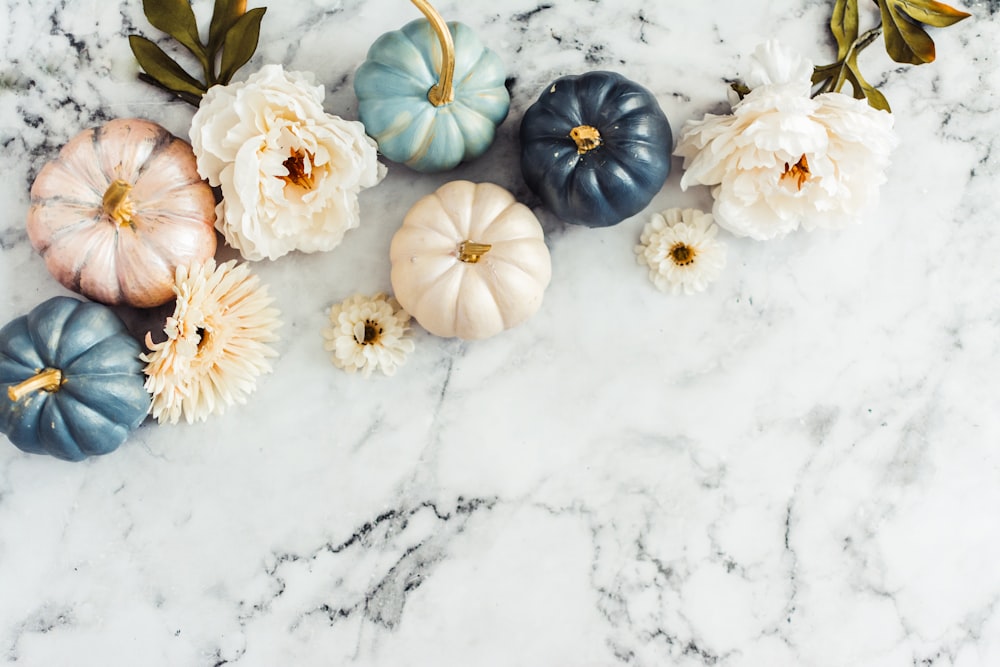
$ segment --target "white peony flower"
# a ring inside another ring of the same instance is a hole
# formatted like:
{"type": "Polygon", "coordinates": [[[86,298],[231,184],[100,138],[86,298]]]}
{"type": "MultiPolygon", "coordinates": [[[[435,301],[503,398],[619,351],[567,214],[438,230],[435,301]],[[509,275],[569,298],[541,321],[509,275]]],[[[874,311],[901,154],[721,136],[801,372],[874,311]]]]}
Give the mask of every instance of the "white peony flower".
{"type": "Polygon", "coordinates": [[[746,81],[757,86],[733,108],[733,114],[723,116],[708,114],[702,120],[686,122],[674,153],[684,158],[683,190],[693,184],[713,185],[714,217],[718,224],[737,235],[762,240],[780,237],[799,228],[840,228],[860,220],[865,210],[875,204],[896,139],[891,115],[841,93],[826,93],[810,99],[812,63],[772,41],[757,48],[746,81]]]}
{"type": "Polygon", "coordinates": [[[277,340],[276,330],[281,324],[278,311],[270,306],[273,300],[246,264],[238,264],[234,259],[217,267],[213,259],[192,267],[180,266],[176,269],[174,290],[177,296],[174,313],[165,321],[166,340],[156,344],[148,332],[145,343],[151,352],[140,357],[145,361],[146,388],[152,395],[151,414],[161,423],[176,423],[183,416],[188,423],[205,420],[212,414],[221,414],[228,405],[244,402],[256,387],[256,377],[271,370],[269,359],[278,355],[267,343],[277,340]]]}
{"type": "Polygon", "coordinates": [[[200,174],[214,186],[221,186],[223,198],[217,209],[217,226],[228,243],[250,260],[274,259],[296,249],[305,252],[328,251],[340,243],[346,231],[358,226],[360,216],[357,195],[362,189],[376,185],[385,176],[385,167],[377,161],[376,143],[366,135],[362,124],[326,114],[323,109],[324,87],[314,85],[310,74],[284,71],[280,65],[266,65],[245,82],[213,86],[207,91],[192,121],[191,138],[200,174]]]}
{"type": "Polygon", "coordinates": [[[376,369],[380,369],[386,375],[391,376],[414,348],[414,343],[409,337],[409,324],[410,315],[403,310],[395,299],[380,293],[370,298],[358,294],[330,308],[329,317],[331,327],[323,330],[324,348],[332,353],[331,359],[335,366],[352,373],[359,370],[367,377],[376,369]]]}
{"type": "Polygon", "coordinates": [[[638,263],[649,267],[649,277],[659,290],[666,292],[691,294],[704,291],[720,274],[726,263],[726,246],[716,239],[718,229],[710,215],[698,210],[673,208],[654,215],[651,221],[645,225],[640,238],[641,245],[635,247],[638,263]]]}

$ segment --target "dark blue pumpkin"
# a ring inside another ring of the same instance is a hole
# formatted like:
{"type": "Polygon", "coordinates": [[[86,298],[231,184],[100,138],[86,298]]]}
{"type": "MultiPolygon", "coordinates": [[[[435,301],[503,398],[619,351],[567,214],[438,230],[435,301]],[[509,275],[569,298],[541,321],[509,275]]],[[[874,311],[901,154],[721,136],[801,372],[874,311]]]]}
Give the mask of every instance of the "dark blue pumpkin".
{"type": "Polygon", "coordinates": [[[114,451],[143,420],[148,411],[151,399],[144,386],[143,364],[139,357],[141,348],[115,313],[105,306],[66,297],[53,297],[0,329],[0,429],[14,445],[26,452],[46,454],[73,461],[114,451]]]}
{"type": "Polygon", "coordinates": [[[565,76],[552,83],[526,112],[520,125],[521,167],[525,181],[551,211],[568,222],[594,228],[614,225],[644,209],[661,189],[669,173],[672,147],[672,133],[667,119],[650,90],[614,72],[596,71],[576,76],[565,76]]]}

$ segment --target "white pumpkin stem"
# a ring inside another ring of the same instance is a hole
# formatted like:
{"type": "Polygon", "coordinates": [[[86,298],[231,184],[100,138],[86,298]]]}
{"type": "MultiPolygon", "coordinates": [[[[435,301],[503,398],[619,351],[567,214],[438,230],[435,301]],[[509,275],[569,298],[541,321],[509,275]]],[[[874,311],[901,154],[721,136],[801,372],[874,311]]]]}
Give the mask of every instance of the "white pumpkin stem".
{"type": "Polygon", "coordinates": [[[573,139],[577,146],[578,154],[583,154],[600,146],[602,142],[601,135],[597,129],[588,125],[582,125],[572,128],[569,136],[573,139]]]}
{"type": "Polygon", "coordinates": [[[132,188],[131,184],[121,179],[117,179],[110,184],[103,197],[102,203],[104,213],[116,223],[122,226],[130,224],[134,212],[132,203],[128,196],[132,188]]]}
{"type": "Polygon", "coordinates": [[[52,368],[46,368],[33,376],[16,385],[8,387],[8,397],[13,402],[18,402],[25,396],[30,393],[38,391],[45,391],[52,392],[58,390],[63,382],[62,372],[58,369],[52,368]]]}
{"type": "Polygon", "coordinates": [[[438,81],[428,92],[428,100],[435,106],[442,106],[454,102],[454,89],[453,82],[456,63],[454,42],[450,31],[443,17],[425,0],[410,0],[414,5],[423,13],[431,25],[440,42],[442,51],[442,65],[438,81]]]}
{"type": "Polygon", "coordinates": [[[483,255],[491,250],[493,245],[466,240],[458,245],[459,255],[458,260],[468,263],[475,263],[479,262],[483,255]]]}

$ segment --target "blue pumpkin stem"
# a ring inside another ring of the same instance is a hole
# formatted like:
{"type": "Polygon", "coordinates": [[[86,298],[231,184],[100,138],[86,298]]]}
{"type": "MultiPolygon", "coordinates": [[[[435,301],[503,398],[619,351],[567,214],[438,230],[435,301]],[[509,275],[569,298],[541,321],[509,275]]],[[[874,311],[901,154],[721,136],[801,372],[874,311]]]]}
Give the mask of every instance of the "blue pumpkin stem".
{"type": "Polygon", "coordinates": [[[52,368],[46,368],[33,376],[16,385],[8,387],[8,397],[13,402],[17,402],[29,394],[38,391],[46,391],[50,392],[57,391],[63,382],[62,372],[58,369],[52,368]]]}
{"type": "Polygon", "coordinates": [[[437,83],[428,92],[428,100],[435,106],[441,106],[452,103],[454,99],[454,87],[453,82],[456,62],[454,42],[450,31],[443,17],[425,0],[410,0],[424,14],[439,39],[442,51],[442,64],[437,83]]]}

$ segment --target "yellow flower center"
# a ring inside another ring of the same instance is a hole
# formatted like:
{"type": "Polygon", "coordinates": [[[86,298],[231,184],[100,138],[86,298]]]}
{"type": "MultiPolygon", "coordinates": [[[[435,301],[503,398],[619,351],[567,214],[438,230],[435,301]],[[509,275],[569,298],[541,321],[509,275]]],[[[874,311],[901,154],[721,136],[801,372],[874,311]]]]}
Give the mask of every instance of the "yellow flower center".
{"type": "Polygon", "coordinates": [[[311,165],[315,156],[307,151],[304,152],[297,149],[292,151],[291,155],[282,163],[288,172],[287,175],[278,177],[287,183],[296,185],[307,190],[312,190],[315,186],[313,175],[305,171],[305,161],[307,157],[311,165]]]}
{"type": "Polygon", "coordinates": [[[695,260],[697,254],[696,249],[679,241],[671,247],[669,251],[669,255],[674,264],[681,266],[686,266],[692,264],[695,260]]]}
{"type": "Polygon", "coordinates": [[[797,190],[801,191],[803,185],[810,177],[810,171],[806,155],[804,153],[796,164],[790,166],[788,162],[784,162],[784,170],[780,177],[781,182],[787,179],[795,180],[797,190]]]}
{"type": "Polygon", "coordinates": [[[363,345],[369,345],[378,343],[384,330],[377,322],[370,320],[356,323],[354,329],[354,337],[358,344],[363,345]]]}

